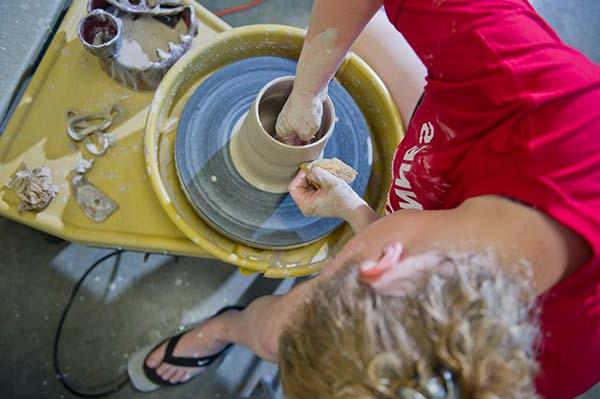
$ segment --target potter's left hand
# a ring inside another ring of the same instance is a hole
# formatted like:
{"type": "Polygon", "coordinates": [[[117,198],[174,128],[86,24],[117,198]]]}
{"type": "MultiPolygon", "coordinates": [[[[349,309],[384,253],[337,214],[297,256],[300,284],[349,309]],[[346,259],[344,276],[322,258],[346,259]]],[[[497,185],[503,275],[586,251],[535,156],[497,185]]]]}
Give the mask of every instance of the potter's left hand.
{"type": "Polygon", "coordinates": [[[320,128],[323,112],[323,102],[327,94],[325,88],[325,92],[317,96],[308,93],[304,94],[293,91],[284,106],[278,117],[275,129],[278,137],[282,142],[292,145],[303,145],[313,139],[320,128]]]}
{"type": "Polygon", "coordinates": [[[373,222],[377,219],[377,215],[361,197],[343,180],[321,168],[314,168],[307,173],[302,170],[288,186],[290,194],[302,212],[306,216],[315,216],[340,218],[348,222],[356,233],[373,222]]]}

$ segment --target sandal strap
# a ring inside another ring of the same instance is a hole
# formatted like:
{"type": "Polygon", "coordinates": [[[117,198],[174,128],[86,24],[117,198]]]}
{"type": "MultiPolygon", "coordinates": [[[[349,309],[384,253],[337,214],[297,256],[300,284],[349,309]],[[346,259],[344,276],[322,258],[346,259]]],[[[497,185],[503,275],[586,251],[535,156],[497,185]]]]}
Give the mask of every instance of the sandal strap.
{"type": "Polygon", "coordinates": [[[186,357],[174,356],[173,353],[177,344],[181,338],[186,332],[183,332],[169,339],[163,359],[164,362],[175,366],[192,368],[208,366],[221,356],[233,345],[229,344],[218,352],[212,355],[200,357],[186,357]]]}

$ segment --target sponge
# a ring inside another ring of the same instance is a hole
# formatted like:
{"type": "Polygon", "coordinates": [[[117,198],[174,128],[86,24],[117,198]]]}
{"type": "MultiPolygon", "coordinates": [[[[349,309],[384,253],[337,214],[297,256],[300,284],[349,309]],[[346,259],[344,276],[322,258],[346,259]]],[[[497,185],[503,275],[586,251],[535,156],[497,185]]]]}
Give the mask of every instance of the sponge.
{"type": "Polygon", "coordinates": [[[351,184],[356,178],[358,173],[351,167],[346,164],[342,161],[336,158],[330,159],[320,159],[313,161],[309,163],[305,163],[300,166],[301,170],[306,171],[304,172],[309,173],[314,168],[321,168],[327,171],[335,176],[340,178],[346,182],[347,184],[351,184]]]}

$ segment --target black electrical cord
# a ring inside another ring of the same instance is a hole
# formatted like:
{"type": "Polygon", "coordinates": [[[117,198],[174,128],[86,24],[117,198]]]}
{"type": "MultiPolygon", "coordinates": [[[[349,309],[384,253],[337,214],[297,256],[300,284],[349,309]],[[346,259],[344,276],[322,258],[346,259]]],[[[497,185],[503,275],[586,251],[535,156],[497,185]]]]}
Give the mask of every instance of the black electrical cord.
{"type": "Polygon", "coordinates": [[[122,250],[115,250],[101,258],[91,265],[78,281],[74,288],[61,316],[54,338],[53,355],[53,366],[56,377],[66,390],[79,397],[86,398],[97,398],[106,396],[117,392],[123,388],[129,381],[126,375],[120,376],[117,382],[105,384],[112,386],[103,390],[95,392],[86,392],[84,387],[77,387],[71,382],[67,380],[66,376],[61,370],[59,359],[59,350],[60,338],[67,315],[80,288],[87,277],[98,265],[111,258],[122,253],[122,250]]]}

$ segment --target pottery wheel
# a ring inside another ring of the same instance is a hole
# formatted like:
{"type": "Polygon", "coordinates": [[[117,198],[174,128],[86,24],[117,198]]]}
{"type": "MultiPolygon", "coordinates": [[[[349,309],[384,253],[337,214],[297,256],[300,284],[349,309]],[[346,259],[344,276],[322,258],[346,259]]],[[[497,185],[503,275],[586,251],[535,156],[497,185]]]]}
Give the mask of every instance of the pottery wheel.
{"type": "MultiPolygon", "coordinates": [[[[253,57],[225,66],[205,80],[196,90],[186,105],[178,126],[175,148],[176,167],[180,182],[190,202],[201,217],[216,230],[233,239],[253,247],[275,249],[293,248],[318,240],[336,229],[343,222],[337,219],[304,217],[288,193],[280,194],[265,192],[247,183],[239,174],[234,166],[229,153],[229,144],[234,126],[247,111],[264,85],[276,78],[295,74],[296,62],[279,57],[253,57]]],[[[372,148],[366,120],[350,95],[335,79],[329,86],[329,95],[335,106],[337,117],[334,132],[324,151],[324,158],[338,157],[360,173],[352,186],[359,195],[364,195],[370,175],[372,160],[372,148]]]]}

